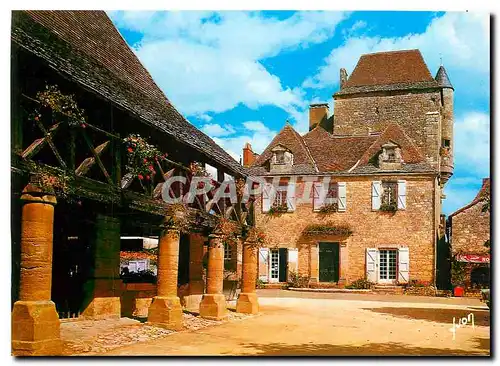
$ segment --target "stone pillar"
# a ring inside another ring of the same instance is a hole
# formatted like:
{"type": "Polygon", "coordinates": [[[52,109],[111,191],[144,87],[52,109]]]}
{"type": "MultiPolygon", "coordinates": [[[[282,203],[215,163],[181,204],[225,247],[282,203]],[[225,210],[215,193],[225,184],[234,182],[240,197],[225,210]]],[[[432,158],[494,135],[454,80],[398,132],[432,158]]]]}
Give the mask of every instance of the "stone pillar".
{"type": "Polygon", "coordinates": [[[244,242],[243,244],[243,239],[239,238],[235,246],[236,258],[236,272],[237,280],[240,281],[242,280],[242,276],[243,266],[242,261],[243,263],[243,248],[244,242]]]}
{"type": "Polygon", "coordinates": [[[159,325],[172,330],[178,330],[182,329],[183,312],[177,292],[178,267],[180,234],[177,229],[168,228],[162,231],[159,242],[158,267],[157,290],[157,296],[153,298],[148,314],[148,323],[159,325]]]}
{"type": "Polygon", "coordinates": [[[310,281],[311,283],[315,283],[319,282],[319,248],[318,243],[312,243],[310,247],[310,281]]]}
{"type": "Polygon", "coordinates": [[[12,353],[17,356],[59,355],[62,351],[62,343],[60,337],[60,321],[54,304],[51,300],[54,210],[56,202],[55,196],[44,192],[40,189],[30,184],[23,190],[21,198],[23,202],[21,224],[21,263],[19,301],[15,302],[12,313],[12,353]]]}
{"type": "Polygon", "coordinates": [[[185,296],[186,308],[191,309],[198,309],[204,292],[203,270],[204,242],[204,237],[198,233],[189,234],[190,255],[189,274],[189,296],[185,296]]]}
{"type": "Polygon", "coordinates": [[[92,235],[93,267],[90,274],[91,278],[85,284],[86,303],[85,308],[82,313],[83,317],[92,319],[113,318],[120,318],[121,314],[121,304],[120,302],[122,281],[120,279],[120,219],[101,214],[97,214],[95,219],[94,232],[92,235]]]}
{"type": "Polygon", "coordinates": [[[209,235],[208,258],[207,281],[207,289],[200,304],[200,316],[206,318],[219,320],[227,316],[226,302],[223,292],[224,255],[224,245],[221,236],[215,233],[209,235]]]}
{"type": "Polygon", "coordinates": [[[253,243],[247,243],[249,242],[243,244],[242,285],[241,293],[239,295],[236,307],[236,312],[254,314],[259,311],[259,306],[257,296],[255,291],[257,274],[257,265],[258,247],[253,243]]]}

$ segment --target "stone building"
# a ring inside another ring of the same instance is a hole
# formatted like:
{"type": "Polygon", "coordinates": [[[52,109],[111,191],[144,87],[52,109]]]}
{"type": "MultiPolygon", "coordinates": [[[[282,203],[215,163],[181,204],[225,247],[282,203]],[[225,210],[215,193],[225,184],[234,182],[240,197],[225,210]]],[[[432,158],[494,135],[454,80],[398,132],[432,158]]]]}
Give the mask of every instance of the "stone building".
{"type": "MultiPolygon", "coordinates": [[[[200,316],[219,319],[227,315],[223,286],[224,270],[224,234],[220,228],[223,219],[233,223],[235,236],[254,224],[252,203],[233,205],[225,199],[216,199],[212,190],[196,196],[193,201],[175,206],[161,199],[166,182],[171,176],[186,179],[170,186],[168,193],[176,197],[189,190],[191,180],[208,164],[217,169],[217,177],[210,184],[219,187],[227,174],[236,180],[246,178],[245,169],[217,144],[187,121],[161,91],[103,11],[13,11],[12,16],[11,41],[11,117],[12,349],[13,355],[57,355],[61,353],[60,318],[95,319],[126,316],[128,311],[148,316],[148,322],[172,329],[182,328],[182,309],[178,291],[178,274],[187,272],[190,304],[199,310],[200,316]],[[120,274],[120,237],[158,237],[158,277],[156,286],[123,283],[120,274]],[[205,281],[203,277],[204,253],[208,256],[205,281]]],[[[249,239],[239,234],[235,240],[243,243],[241,256],[242,289],[237,302],[237,312],[258,312],[255,284],[257,257],[254,246],[246,245],[249,239]]]]}
{"type": "Polygon", "coordinates": [[[259,278],[265,282],[286,282],[292,271],[308,278],[314,286],[344,285],[359,279],[367,279],[378,284],[399,284],[414,280],[434,282],[436,277],[436,243],[442,231],[439,227],[443,187],[453,173],[453,88],[442,65],[433,78],[418,49],[362,55],[350,77],[345,69],[340,69],[340,90],[334,93],[334,115],[329,115],[328,104],[312,104],[309,111],[309,132],[301,136],[287,123],[258,157],[251,151],[243,152],[254,162],[243,161],[250,175],[266,179],[261,198],[256,201],[256,223],[266,234],[268,245],[259,251],[259,278]]]}
{"type": "Polygon", "coordinates": [[[468,204],[448,216],[448,233],[452,259],[458,262],[467,263],[467,277],[465,283],[467,286],[479,284],[489,286],[489,280],[490,247],[484,244],[490,240],[490,211],[485,209],[486,198],[490,196],[490,179],[484,177],[482,187],[474,199],[468,204]]]}

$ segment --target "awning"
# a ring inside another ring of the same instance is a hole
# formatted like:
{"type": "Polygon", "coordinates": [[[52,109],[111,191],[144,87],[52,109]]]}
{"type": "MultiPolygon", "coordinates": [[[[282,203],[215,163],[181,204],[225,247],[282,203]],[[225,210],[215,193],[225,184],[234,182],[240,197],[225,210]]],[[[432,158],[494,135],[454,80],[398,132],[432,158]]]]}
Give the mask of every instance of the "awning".
{"type": "Polygon", "coordinates": [[[467,254],[457,254],[455,258],[456,260],[460,262],[477,263],[485,263],[489,264],[490,262],[490,255],[488,254],[483,255],[467,254]]]}

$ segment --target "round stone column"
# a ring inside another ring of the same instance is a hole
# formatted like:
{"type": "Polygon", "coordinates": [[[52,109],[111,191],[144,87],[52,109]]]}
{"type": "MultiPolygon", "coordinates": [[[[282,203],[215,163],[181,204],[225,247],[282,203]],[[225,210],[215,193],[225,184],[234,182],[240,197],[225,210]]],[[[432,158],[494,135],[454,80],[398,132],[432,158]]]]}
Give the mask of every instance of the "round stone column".
{"type": "Polygon", "coordinates": [[[60,321],[54,304],[51,300],[53,241],[54,207],[57,202],[53,194],[44,192],[38,187],[28,184],[23,191],[21,198],[23,203],[21,223],[21,264],[19,300],[15,302],[12,313],[12,351],[15,356],[57,355],[62,353],[62,343],[60,337],[60,321]]]}
{"type": "Polygon", "coordinates": [[[256,314],[259,310],[259,306],[256,292],[257,264],[258,247],[252,242],[245,242],[243,245],[242,284],[242,289],[237,301],[236,311],[240,313],[256,314]]]}
{"type": "Polygon", "coordinates": [[[182,309],[179,298],[177,295],[178,264],[180,234],[178,229],[168,228],[163,231],[159,241],[158,266],[157,289],[157,296],[153,300],[149,308],[148,315],[148,323],[159,325],[172,330],[178,330],[182,329],[182,309]]]}
{"type": "Polygon", "coordinates": [[[219,320],[227,316],[226,302],[223,292],[224,255],[224,245],[221,237],[218,233],[214,233],[209,236],[208,257],[207,282],[206,291],[200,304],[200,316],[206,318],[219,320]]]}
{"type": "Polygon", "coordinates": [[[204,242],[205,240],[201,233],[193,233],[189,235],[189,242],[190,252],[189,257],[190,261],[189,266],[189,295],[184,297],[186,309],[198,309],[204,292],[203,270],[204,242]]]}

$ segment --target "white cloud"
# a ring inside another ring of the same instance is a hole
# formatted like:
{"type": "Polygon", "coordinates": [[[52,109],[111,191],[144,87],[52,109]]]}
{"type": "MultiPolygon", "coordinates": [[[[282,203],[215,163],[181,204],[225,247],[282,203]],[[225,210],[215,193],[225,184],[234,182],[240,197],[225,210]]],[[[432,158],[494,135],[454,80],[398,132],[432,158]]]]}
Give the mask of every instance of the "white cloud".
{"type": "Polygon", "coordinates": [[[263,151],[275,136],[277,131],[268,128],[265,124],[260,121],[247,121],[243,123],[244,129],[239,135],[226,137],[210,135],[216,143],[222,147],[234,158],[238,161],[242,155],[242,149],[246,142],[250,143],[254,152],[258,153],[262,153],[263,151]]]}
{"type": "Polygon", "coordinates": [[[490,118],[488,114],[479,112],[469,112],[462,117],[456,119],[454,127],[454,142],[455,150],[454,152],[455,166],[459,166],[461,170],[466,170],[471,176],[485,177],[489,176],[490,171],[489,167],[490,163],[490,118]]]}
{"type": "Polygon", "coordinates": [[[305,80],[303,86],[307,88],[332,88],[339,83],[339,70],[342,66],[352,73],[360,55],[374,52],[404,49],[420,49],[431,72],[435,73],[440,64],[441,56],[449,76],[456,89],[460,88],[465,90],[471,86],[471,79],[475,85],[480,85],[480,93],[489,94],[489,46],[490,42],[489,29],[489,15],[483,13],[459,12],[452,12],[433,19],[424,32],[419,34],[409,34],[403,37],[395,38],[369,37],[358,37],[348,38],[343,46],[333,49],[315,75],[305,80]]]}
{"type": "Polygon", "coordinates": [[[200,129],[209,136],[213,136],[217,137],[230,135],[235,133],[236,132],[234,128],[231,125],[227,124],[223,126],[220,125],[216,123],[212,124],[206,124],[200,129]]]}
{"type": "Polygon", "coordinates": [[[283,85],[278,77],[270,72],[260,63],[262,59],[276,55],[280,52],[324,41],[333,35],[336,25],[346,17],[346,13],[338,12],[298,12],[286,19],[268,18],[257,12],[225,12],[219,13],[182,11],[147,13],[121,11],[108,13],[119,27],[143,33],[144,37],[137,46],[136,53],[159,85],[178,108],[187,115],[199,115],[208,112],[223,112],[242,104],[254,109],[264,105],[274,105],[287,111],[296,109],[303,104],[303,92],[299,89],[292,89],[283,85]]]}

